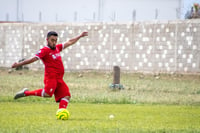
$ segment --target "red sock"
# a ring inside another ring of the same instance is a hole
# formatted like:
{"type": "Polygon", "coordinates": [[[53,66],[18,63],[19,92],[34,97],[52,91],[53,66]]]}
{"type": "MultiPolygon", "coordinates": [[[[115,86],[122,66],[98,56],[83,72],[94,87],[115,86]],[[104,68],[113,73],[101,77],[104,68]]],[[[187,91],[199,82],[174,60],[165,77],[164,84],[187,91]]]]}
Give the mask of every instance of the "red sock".
{"type": "Polygon", "coordinates": [[[37,90],[30,91],[26,91],[23,93],[27,96],[38,96],[42,97],[42,93],[43,89],[39,89],[37,90]]]}
{"type": "Polygon", "coordinates": [[[65,98],[63,98],[60,100],[59,109],[64,108],[66,109],[68,105],[69,100],[65,98]]]}

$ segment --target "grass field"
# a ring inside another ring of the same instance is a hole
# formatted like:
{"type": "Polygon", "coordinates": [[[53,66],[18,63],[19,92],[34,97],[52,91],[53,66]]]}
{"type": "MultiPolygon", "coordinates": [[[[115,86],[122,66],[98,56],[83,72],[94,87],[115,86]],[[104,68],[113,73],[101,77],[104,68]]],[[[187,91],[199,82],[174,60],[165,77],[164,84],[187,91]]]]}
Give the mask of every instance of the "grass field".
{"type": "Polygon", "coordinates": [[[71,132],[151,132],[158,132],[162,133],[167,132],[181,132],[200,132],[200,76],[198,75],[149,75],[125,73],[121,73],[121,82],[125,87],[125,89],[120,91],[113,91],[109,89],[109,84],[112,83],[112,74],[107,72],[86,72],[82,73],[76,72],[66,73],[64,78],[70,89],[72,94],[72,98],[68,108],[71,114],[70,119],[66,121],[56,120],[55,113],[58,107],[58,104],[54,102],[54,98],[47,99],[36,97],[28,97],[17,100],[13,100],[14,94],[22,88],[27,87],[31,90],[41,88],[43,87],[43,72],[39,71],[15,71],[10,73],[5,69],[0,69],[0,132],[16,133],[27,132],[56,132],[60,133],[71,132]],[[114,115],[114,118],[110,119],[109,115],[114,115]]]}

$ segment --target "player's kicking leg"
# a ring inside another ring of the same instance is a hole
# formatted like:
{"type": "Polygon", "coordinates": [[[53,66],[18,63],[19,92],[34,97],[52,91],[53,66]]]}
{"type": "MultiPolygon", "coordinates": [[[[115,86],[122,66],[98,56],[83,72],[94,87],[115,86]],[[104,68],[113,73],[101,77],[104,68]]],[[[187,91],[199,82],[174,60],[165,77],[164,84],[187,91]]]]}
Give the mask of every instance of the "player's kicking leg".
{"type": "Polygon", "coordinates": [[[24,88],[24,89],[16,93],[15,97],[13,98],[16,99],[27,96],[32,96],[47,97],[51,97],[46,95],[45,96],[44,89],[39,89],[31,91],[30,91],[26,88],[24,88]]]}
{"type": "Polygon", "coordinates": [[[57,84],[57,83],[56,79],[50,79],[52,80],[46,80],[48,81],[47,83],[45,79],[45,83],[44,81],[45,85],[45,88],[30,91],[26,88],[17,93],[16,94],[14,98],[15,99],[22,98],[20,97],[32,96],[36,96],[48,98],[48,97],[52,97],[53,94],[56,88],[57,84]]]}

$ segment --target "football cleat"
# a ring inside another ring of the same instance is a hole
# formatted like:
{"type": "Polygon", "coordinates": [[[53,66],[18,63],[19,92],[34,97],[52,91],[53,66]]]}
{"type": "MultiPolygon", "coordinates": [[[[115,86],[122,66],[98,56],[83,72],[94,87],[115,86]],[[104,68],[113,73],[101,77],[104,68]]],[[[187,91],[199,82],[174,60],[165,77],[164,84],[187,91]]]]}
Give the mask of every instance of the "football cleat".
{"type": "Polygon", "coordinates": [[[24,89],[16,93],[15,97],[13,98],[15,99],[22,98],[20,97],[25,97],[25,96],[24,92],[29,90],[26,88],[24,88],[24,89]]]}

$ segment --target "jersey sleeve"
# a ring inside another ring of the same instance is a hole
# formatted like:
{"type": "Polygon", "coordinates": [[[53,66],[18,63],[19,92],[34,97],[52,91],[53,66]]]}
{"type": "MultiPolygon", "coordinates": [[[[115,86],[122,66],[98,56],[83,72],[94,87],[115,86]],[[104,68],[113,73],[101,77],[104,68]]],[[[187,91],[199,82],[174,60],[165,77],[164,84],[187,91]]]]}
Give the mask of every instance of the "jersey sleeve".
{"type": "Polygon", "coordinates": [[[47,54],[46,53],[44,49],[40,49],[35,55],[36,57],[40,59],[45,58],[43,57],[47,54]]]}
{"type": "Polygon", "coordinates": [[[61,51],[62,51],[64,47],[64,44],[57,44],[56,46],[60,52],[61,51]]]}

